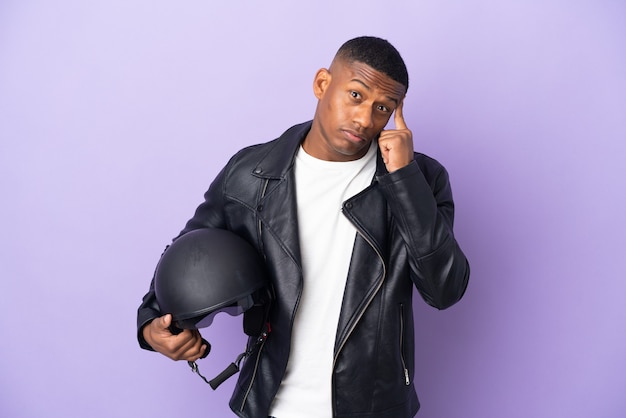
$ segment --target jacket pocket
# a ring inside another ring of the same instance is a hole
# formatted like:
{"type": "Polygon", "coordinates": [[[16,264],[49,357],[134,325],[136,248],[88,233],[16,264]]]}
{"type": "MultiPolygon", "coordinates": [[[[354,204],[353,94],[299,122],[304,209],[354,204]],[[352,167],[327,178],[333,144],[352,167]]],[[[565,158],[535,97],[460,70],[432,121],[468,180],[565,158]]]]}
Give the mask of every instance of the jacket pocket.
{"type": "Polygon", "coordinates": [[[400,304],[399,312],[400,318],[400,339],[399,343],[400,357],[403,375],[405,381],[405,385],[410,385],[410,377],[409,372],[407,366],[405,355],[405,328],[404,309],[404,305],[400,304]]]}

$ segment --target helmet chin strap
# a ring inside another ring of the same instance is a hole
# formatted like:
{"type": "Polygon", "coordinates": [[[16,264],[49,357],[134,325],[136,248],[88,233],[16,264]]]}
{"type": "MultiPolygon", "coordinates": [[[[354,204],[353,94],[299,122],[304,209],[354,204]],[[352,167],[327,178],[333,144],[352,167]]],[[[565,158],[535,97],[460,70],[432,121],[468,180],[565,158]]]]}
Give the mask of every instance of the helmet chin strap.
{"type": "MultiPolygon", "coordinates": [[[[200,373],[198,365],[195,361],[188,361],[188,365],[190,366],[192,372],[197,374],[201,378],[215,390],[225,381],[240,371],[240,364],[243,359],[248,357],[255,351],[257,347],[263,344],[271,331],[271,327],[268,321],[264,326],[262,332],[248,350],[238,356],[234,362],[229,365],[226,369],[213,379],[209,381],[207,378],[200,373]]],[[[210,345],[206,341],[207,349],[205,353],[201,358],[205,358],[208,354],[210,345]]]]}

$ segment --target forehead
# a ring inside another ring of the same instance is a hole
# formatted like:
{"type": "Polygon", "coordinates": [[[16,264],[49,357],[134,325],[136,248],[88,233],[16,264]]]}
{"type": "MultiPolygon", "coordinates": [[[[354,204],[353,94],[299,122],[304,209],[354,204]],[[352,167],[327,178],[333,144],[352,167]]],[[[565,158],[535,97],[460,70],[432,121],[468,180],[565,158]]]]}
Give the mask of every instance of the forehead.
{"type": "Polygon", "coordinates": [[[337,75],[342,83],[353,83],[362,85],[366,89],[376,93],[384,95],[398,102],[404,97],[406,89],[405,86],[383,73],[378,71],[366,64],[358,61],[349,62],[343,61],[333,62],[331,69],[331,73],[337,75]]]}

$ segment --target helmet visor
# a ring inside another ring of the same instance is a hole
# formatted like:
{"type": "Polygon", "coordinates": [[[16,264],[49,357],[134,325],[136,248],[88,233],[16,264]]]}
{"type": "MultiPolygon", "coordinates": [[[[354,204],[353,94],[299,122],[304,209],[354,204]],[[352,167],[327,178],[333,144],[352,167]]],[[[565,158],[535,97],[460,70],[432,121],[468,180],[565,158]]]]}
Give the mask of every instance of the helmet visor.
{"type": "Polygon", "coordinates": [[[224,312],[232,316],[236,316],[241,314],[246,311],[254,305],[254,299],[252,295],[248,295],[235,303],[215,310],[205,315],[203,315],[186,319],[176,320],[175,321],[176,326],[182,329],[196,329],[205,328],[211,325],[215,316],[221,312],[224,312]]]}

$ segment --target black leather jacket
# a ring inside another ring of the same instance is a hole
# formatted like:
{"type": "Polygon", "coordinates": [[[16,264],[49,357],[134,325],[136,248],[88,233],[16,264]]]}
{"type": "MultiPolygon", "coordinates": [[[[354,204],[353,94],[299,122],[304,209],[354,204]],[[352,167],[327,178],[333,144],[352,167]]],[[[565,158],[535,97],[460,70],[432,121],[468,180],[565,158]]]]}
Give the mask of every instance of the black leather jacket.
{"type": "MultiPolygon", "coordinates": [[[[415,161],[396,172],[388,173],[379,153],[377,160],[377,172],[370,187],[343,203],[343,213],[358,229],[335,339],[332,391],[334,417],[367,418],[412,418],[420,407],[413,384],[414,366],[414,337],[412,297],[413,284],[428,304],[440,309],[448,308],[463,296],[469,277],[469,266],[452,233],[454,208],[447,172],[438,162],[422,154],[415,153],[415,161]]],[[[291,331],[302,289],[302,273],[300,260],[293,167],[295,153],[311,127],[311,121],[290,128],[279,138],[268,143],[249,147],[236,154],[216,178],[205,195],[205,200],[180,234],[199,228],[212,227],[230,229],[245,238],[264,254],[277,298],[270,313],[272,331],[268,339],[244,362],[229,406],[240,417],[265,418],[285,372],[290,348],[291,331]]],[[[151,287],[138,311],[139,340],[143,348],[150,348],[141,337],[141,326],[161,315],[151,287]]]]}

